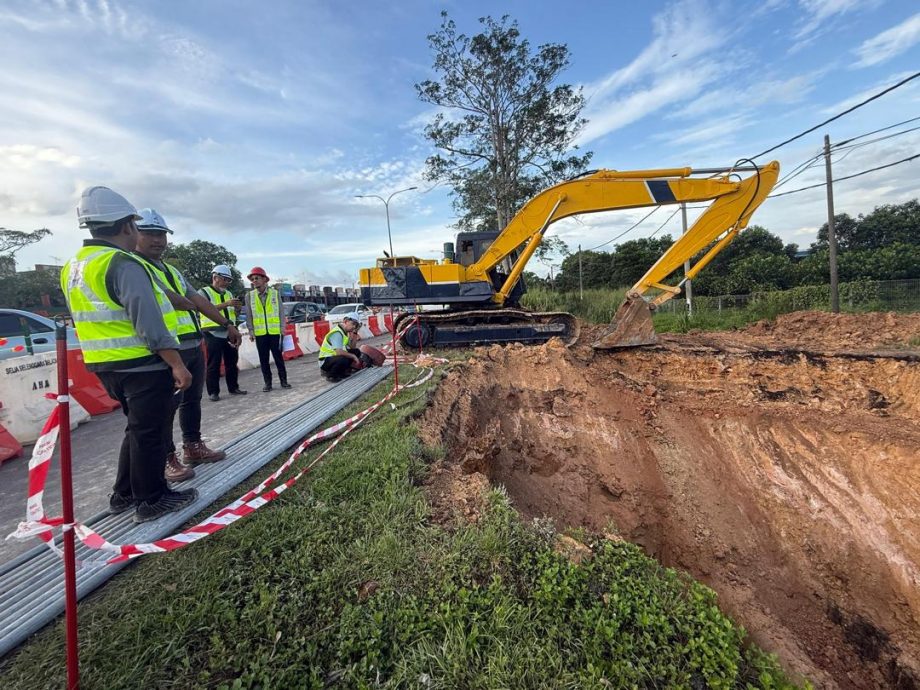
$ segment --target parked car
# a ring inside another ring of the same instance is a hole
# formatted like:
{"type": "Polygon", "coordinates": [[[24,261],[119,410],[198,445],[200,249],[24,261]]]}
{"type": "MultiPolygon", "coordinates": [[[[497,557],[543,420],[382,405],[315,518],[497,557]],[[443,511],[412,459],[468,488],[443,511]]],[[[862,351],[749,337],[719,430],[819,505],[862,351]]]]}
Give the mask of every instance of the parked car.
{"type": "Polygon", "coordinates": [[[326,315],[326,319],[332,324],[337,323],[342,321],[346,315],[355,312],[363,319],[373,314],[373,310],[361,303],[349,303],[336,306],[330,310],[326,315]]]}
{"type": "Polygon", "coordinates": [[[285,302],[282,307],[285,315],[289,323],[307,323],[323,319],[323,312],[320,305],[312,302],[285,302]]]}
{"type": "MultiPolygon", "coordinates": [[[[27,339],[31,341],[32,352],[36,354],[55,351],[56,347],[55,336],[55,322],[48,318],[28,311],[6,308],[0,308],[0,360],[29,354],[27,339]]],[[[80,345],[76,333],[72,327],[67,327],[67,334],[68,349],[79,349],[80,345]]]]}

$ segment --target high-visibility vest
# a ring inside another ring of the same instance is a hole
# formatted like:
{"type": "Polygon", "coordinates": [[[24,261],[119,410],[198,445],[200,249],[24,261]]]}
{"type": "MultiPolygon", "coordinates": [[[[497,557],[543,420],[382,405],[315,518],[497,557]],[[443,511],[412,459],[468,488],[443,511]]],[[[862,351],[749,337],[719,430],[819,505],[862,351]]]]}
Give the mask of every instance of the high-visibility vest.
{"type": "Polygon", "coordinates": [[[263,303],[258,291],[254,289],[250,294],[251,313],[249,316],[251,332],[256,336],[270,334],[281,334],[280,297],[278,291],[272,288],[267,288],[267,296],[265,302],[263,303]]]}
{"type": "MultiPolygon", "coordinates": [[[[73,259],[67,262],[61,272],[61,285],[73,319],[87,368],[94,372],[129,368],[162,361],[147,345],[146,341],[138,335],[124,307],[112,297],[106,284],[107,274],[114,258],[133,261],[143,266],[137,257],[116,247],[105,245],[89,245],[81,248],[73,259]]],[[[164,292],[151,277],[152,289],[168,330],[175,335],[177,331],[177,316],[164,292]]]]}
{"type": "MultiPolygon", "coordinates": [[[[137,256],[160,282],[164,286],[169,288],[181,296],[185,297],[188,287],[181,273],[168,263],[162,262],[167,270],[163,271],[155,263],[138,254],[137,256]]],[[[177,336],[180,341],[195,340],[201,338],[201,333],[195,312],[177,309],[177,336]]]]}
{"type": "Polygon", "coordinates": [[[330,337],[335,333],[341,333],[343,337],[343,343],[342,347],[337,349],[347,349],[349,342],[349,336],[338,324],[327,333],[321,345],[318,357],[321,360],[336,355],[336,349],[329,344],[330,337]]]}
{"type": "MultiPolygon", "coordinates": [[[[233,299],[233,296],[228,290],[222,295],[211,286],[205,286],[203,290],[211,303],[215,305],[233,299]]],[[[225,328],[212,320],[202,313],[201,318],[200,326],[203,331],[221,329],[225,328]]],[[[221,309],[221,311],[228,320],[233,324],[237,324],[236,309],[232,306],[221,309]]]]}

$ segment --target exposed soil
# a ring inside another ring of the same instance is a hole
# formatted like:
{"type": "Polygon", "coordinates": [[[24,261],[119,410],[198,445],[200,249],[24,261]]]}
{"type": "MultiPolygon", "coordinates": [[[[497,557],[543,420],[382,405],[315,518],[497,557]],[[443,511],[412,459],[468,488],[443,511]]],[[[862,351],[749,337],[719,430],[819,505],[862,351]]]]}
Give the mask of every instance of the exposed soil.
{"type": "Polygon", "coordinates": [[[580,343],[568,350],[556,341],[540,347],[481,347],[467,363],[453,368],[435,394],[422,422],[425,440],[445,446],[447,459],[433,469],[433,499],[441,516],[475,517],[474,498],[486,481],[504,485],[525,517],[551,516],[559,526],[583,526],[600,533],[615,530],[665,564],[685,569],[717,591],[722,605],[764,649],[776,653],[790,671],[811,679],[817,687],[920,687],[920,350],[906,345],[920,333],[919,316],[794,314],[738,332],[664,337],[660,346],[619,352],[594,352],[590,346],[599,331],[584,327],[580,343]]]}

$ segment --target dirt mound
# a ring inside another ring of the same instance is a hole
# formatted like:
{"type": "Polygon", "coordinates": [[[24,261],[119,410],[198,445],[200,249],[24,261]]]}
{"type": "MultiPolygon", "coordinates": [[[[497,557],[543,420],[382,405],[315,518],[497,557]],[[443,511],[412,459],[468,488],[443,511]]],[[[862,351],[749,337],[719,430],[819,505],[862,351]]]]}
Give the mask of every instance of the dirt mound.
{"type": "Polygon", "coordinates": [[[908,347],[911,340],[920,338],[920,314],[897,314],[890,312],[859,314],[836,314],[818,311],[807,311],[780,315],[775,321],[761,321],[740,331],[740,335],[758,343],[814,350],[856,350],[901,348],[908,347]]]}
{"type": "Polygon", "coordinates": [[[744,625],[761,646],[779,655],[789,669],[812,679],[820,687],[920,687],[920,535],[916,521],[920,504],[920,364],[909,357],[827,356],[737,346],[734,333],[722,349],[717,337],[673,336],[659,348],[595,354],[589,347],[564,348],[558,341],[540,347],[498,346],[477,350],[475,358],[447,374],[423,420],[423,436],[445,447],[447,460],[439,468],[438,488],[448,487],[464,474],[504,485],[525,517],[549,515],[561,525],[580,525],[599,532],[614,529],[668,565],[684,568],[716,590],[725,609],[744,625]]]}

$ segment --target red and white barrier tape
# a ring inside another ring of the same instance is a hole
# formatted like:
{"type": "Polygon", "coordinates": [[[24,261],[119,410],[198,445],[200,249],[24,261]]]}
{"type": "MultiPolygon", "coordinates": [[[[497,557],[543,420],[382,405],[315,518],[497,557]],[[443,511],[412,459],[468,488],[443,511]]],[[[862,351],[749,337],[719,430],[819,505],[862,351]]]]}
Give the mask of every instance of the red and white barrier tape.
{"type": "MultiPolygon", "coordinates": [[[[380,400],[346,420],[314,434],[304,441],[275,472],[241,497],[194,526],[176,534],[149,543],[133,544],[115,544],[108,541],[101,535],[82,523],[76,521],[72,526],[76,534],[85,545],[93,549],[113,552],[117,555],[107,560],[107,564],[119,563],[145,554],[172,551],[197,541],[220,530],[268,503],[292,486],[334,448],[352,430],[397,393],[395,388],[380,400]],[[318,442],[337,436],[332,444],[296,475],[274,488],[268,489],[307,448],[318,442]]],[[[54,527],[68,528],[72,525],[64,526],[61,518],[45,518],[41,499],[59,428],[58,407],[57,405],[45,425],[48,432],[39,439],[30,462],[29,495],[27,506],[27,522],[20,523],[18,531],[6,537],[23,539],[36,535],[54,549],[52,534],[54,527]]],[[[434,368],[420,367],[428,372],[403,388],[413,388],[425,383],[433,377],[434,368]]],[[[428,359],[435,363],[447,361],[434,358],[428,359]]]]}

